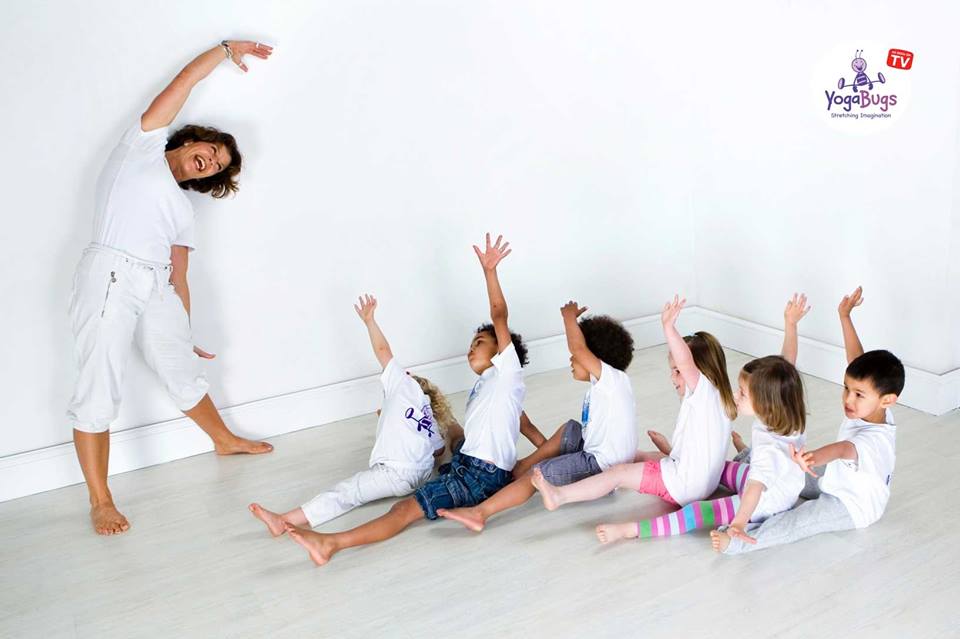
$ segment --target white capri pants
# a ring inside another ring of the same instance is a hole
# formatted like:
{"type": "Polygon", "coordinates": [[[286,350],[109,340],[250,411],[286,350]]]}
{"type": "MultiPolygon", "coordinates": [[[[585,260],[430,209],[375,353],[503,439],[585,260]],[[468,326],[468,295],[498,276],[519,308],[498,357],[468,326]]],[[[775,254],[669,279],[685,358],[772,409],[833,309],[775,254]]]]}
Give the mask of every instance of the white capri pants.
{"type": "Polygon", "coordinates": [[[431,477],[432,469],[399,469],[379,463],[340,482],[328,491],[321,493],[301,507],[311,527],[316,527],[341,515],[360,505],[388,497],[400,497],[410,495],[431,477]]]}
{"type": "Polygon", "coordinates": [[[148,365],[156,372],[178,409],[185,411],[195,407],[206,394],[209,386],[201,367],[200,359],[194,352],[189,318],[181,300],[170,283],[171,266],[140,260],[117,250],[94,244],[85,250],[76,271],[70,302],[69,315],[75,339],[75,358],[79,373],[74,393],[67,413],[76,430],[93,433],[106,432],[117,416],[121,399],[122,380],[133,343],[139,347],[148,365]]]}

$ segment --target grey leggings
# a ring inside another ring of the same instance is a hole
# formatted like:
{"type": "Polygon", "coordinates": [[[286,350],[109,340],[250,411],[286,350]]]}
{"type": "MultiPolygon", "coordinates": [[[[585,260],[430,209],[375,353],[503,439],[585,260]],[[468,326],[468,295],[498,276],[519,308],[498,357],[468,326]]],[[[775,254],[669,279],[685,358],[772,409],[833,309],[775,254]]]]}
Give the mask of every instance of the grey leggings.
{"type": "MultiPolygon", "coordinates": [[[[855,525],[845,506],[833,495],[821,493],[817,479],[807,474],[805,487],[800,496],[806,501],[790,510],[779,513],[758,524],[752,523],[747,525],[745,532],[756,540],[757,544],[750,544],[738,539],[732,539],[724,554],[738,554],[792,542],[822,533],[854,529],[855,525]]],[[[735,461],[749,463],[751,449],[747,448],[735,457],[735,461]]],[[[822,475],[824,467],[819,467],[814,470],[818,475],[822,475]]],[[[720,530],[726,530],[724,525],[720,530]]]]}

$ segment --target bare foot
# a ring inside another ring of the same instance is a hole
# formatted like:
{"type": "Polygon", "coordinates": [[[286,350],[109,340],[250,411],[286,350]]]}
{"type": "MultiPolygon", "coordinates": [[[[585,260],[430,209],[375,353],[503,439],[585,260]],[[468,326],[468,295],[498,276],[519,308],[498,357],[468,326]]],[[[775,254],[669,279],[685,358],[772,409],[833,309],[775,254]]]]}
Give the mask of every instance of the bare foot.
{"type": "Polygon", "coordinates": [[[735,431],[732,431],[731,436],[732,442],[735,448],[738,453],[742,452],[746,447],[746,445],[743,439],[739,433],[735,431]]]}
{"type": "Polygon", "coordinates": [[[291,524],[287,523],[285,527],[287,533],[294,541],[306,549],[312,561],[318,566],[326,564],[337,550],[331,538],[331,535],[322,534],[296,527],[291,524]]]}
{"type": "Polygon", "coordinates": [[[534,468],[533,475],[531,480],[534,487],[540,492],[545,508],[550,511],[554,511],[564,503],[557,487],[549,483],[544,477],[540,468],[534,468]]]}
{"type": "Polygon", "coordinates": [[[263,522],[267,527],[273,538],[284,534],[286,522],[281,515],[265,509],[257,503],[252,503],[247,507],[255,517],[263,522]]]}
{"type": "Polygon", "coordinates": [[[97,534],[104,535],[109,535],[120,534],[129,530],[130,525],[127,519],[120,513],[112,502],[106,503],[91,507],[90,514],[93,526],[97,534]]]}
{"type": "Polygon", "coordinates": [[[455,521],[461,524],[465,527],[475,532],[481,532],[485,524],[485,519],[477,507],[466,507],[448,510],[446,509],[438,509],[437,514],[441,517],[455,521]]]}
{"type": "Polygon", "coordinates": [[[268,453],[273,451],[273,446],[266,442],[258,442],[238,437],[236,437],[228,442],[215,444],[215,452],[219,455],[250,454],[261,454],[268,453]]]}
{"type": "Polygon", "coordinates": [[[731,538],[725,531],[713,530],[710,533],[712,549],[719,553],[724,553],[730,543],[731,538]]]}
{"type": "Polygon", "coordinates": [[[618,524],[601,524],[596,527],[596,533],[599,540],[602,544],[608,544],[623,539],[630,539],[638,537],[637,524],[633,522],[618,524]]]}
{"type": "Polygon", "coordinates": [[[653,430],[648,430],[647,433],[649,437],[657,449],[662,453],[669,456],[672,451],[672,447],[668,439],[662,434],[653,430]]]}

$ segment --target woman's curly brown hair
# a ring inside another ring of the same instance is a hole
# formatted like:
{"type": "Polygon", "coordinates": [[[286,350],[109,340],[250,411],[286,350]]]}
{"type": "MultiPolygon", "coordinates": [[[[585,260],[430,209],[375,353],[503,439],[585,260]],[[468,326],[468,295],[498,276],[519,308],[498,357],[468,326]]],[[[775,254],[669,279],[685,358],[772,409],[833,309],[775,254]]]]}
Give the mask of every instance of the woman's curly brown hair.
{"type": "Polygon", "coordinates": [[[168,139],[165,150],[169,151],[181,147],[187,142],[205,142],[223,145],[230,155],[231,163],[221,171],[209,177],[183,181],[178,184],[185,190],[192,190],[202,193],[208,193],[215,198],[222,198],[239,190],[239,184],[237,177],[241,170],[242,157],[237,147],[235,138],[231,135],[215,128],[196,125],[186,125],[178,130],[168,139]]]}

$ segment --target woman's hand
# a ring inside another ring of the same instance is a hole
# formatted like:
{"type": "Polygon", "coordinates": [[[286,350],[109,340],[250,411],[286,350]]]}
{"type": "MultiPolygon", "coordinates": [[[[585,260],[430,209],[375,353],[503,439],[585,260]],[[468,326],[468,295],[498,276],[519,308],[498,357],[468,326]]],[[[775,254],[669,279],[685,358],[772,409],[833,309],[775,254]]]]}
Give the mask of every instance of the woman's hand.
{"type": "Polygon", "coordinates": [[[272,53],[273,47],[262,43],[250,41],[238,41],[230,40],[226,42],[229,47],[232,54],[231,59],[242,71],[247,72],[248,68],[243,61],[244,55],[251,55],[266,60],[272,53]]]}
{"type": "Polygon", "coordinates": [[[197,346],[193,346],[193,350],[195,354],[204,359],[212,359],[216,357],[216,355],[212,353],[207,352],[197,346]]]}
{"type": "Polygon", "coordinates": [[[377,307],[377,301],[374,296],[367,294],[358,298],[359,304],[354,305],[355,310],[364,323],[368,323],[374,320],[374,314],[377,307]]]}

